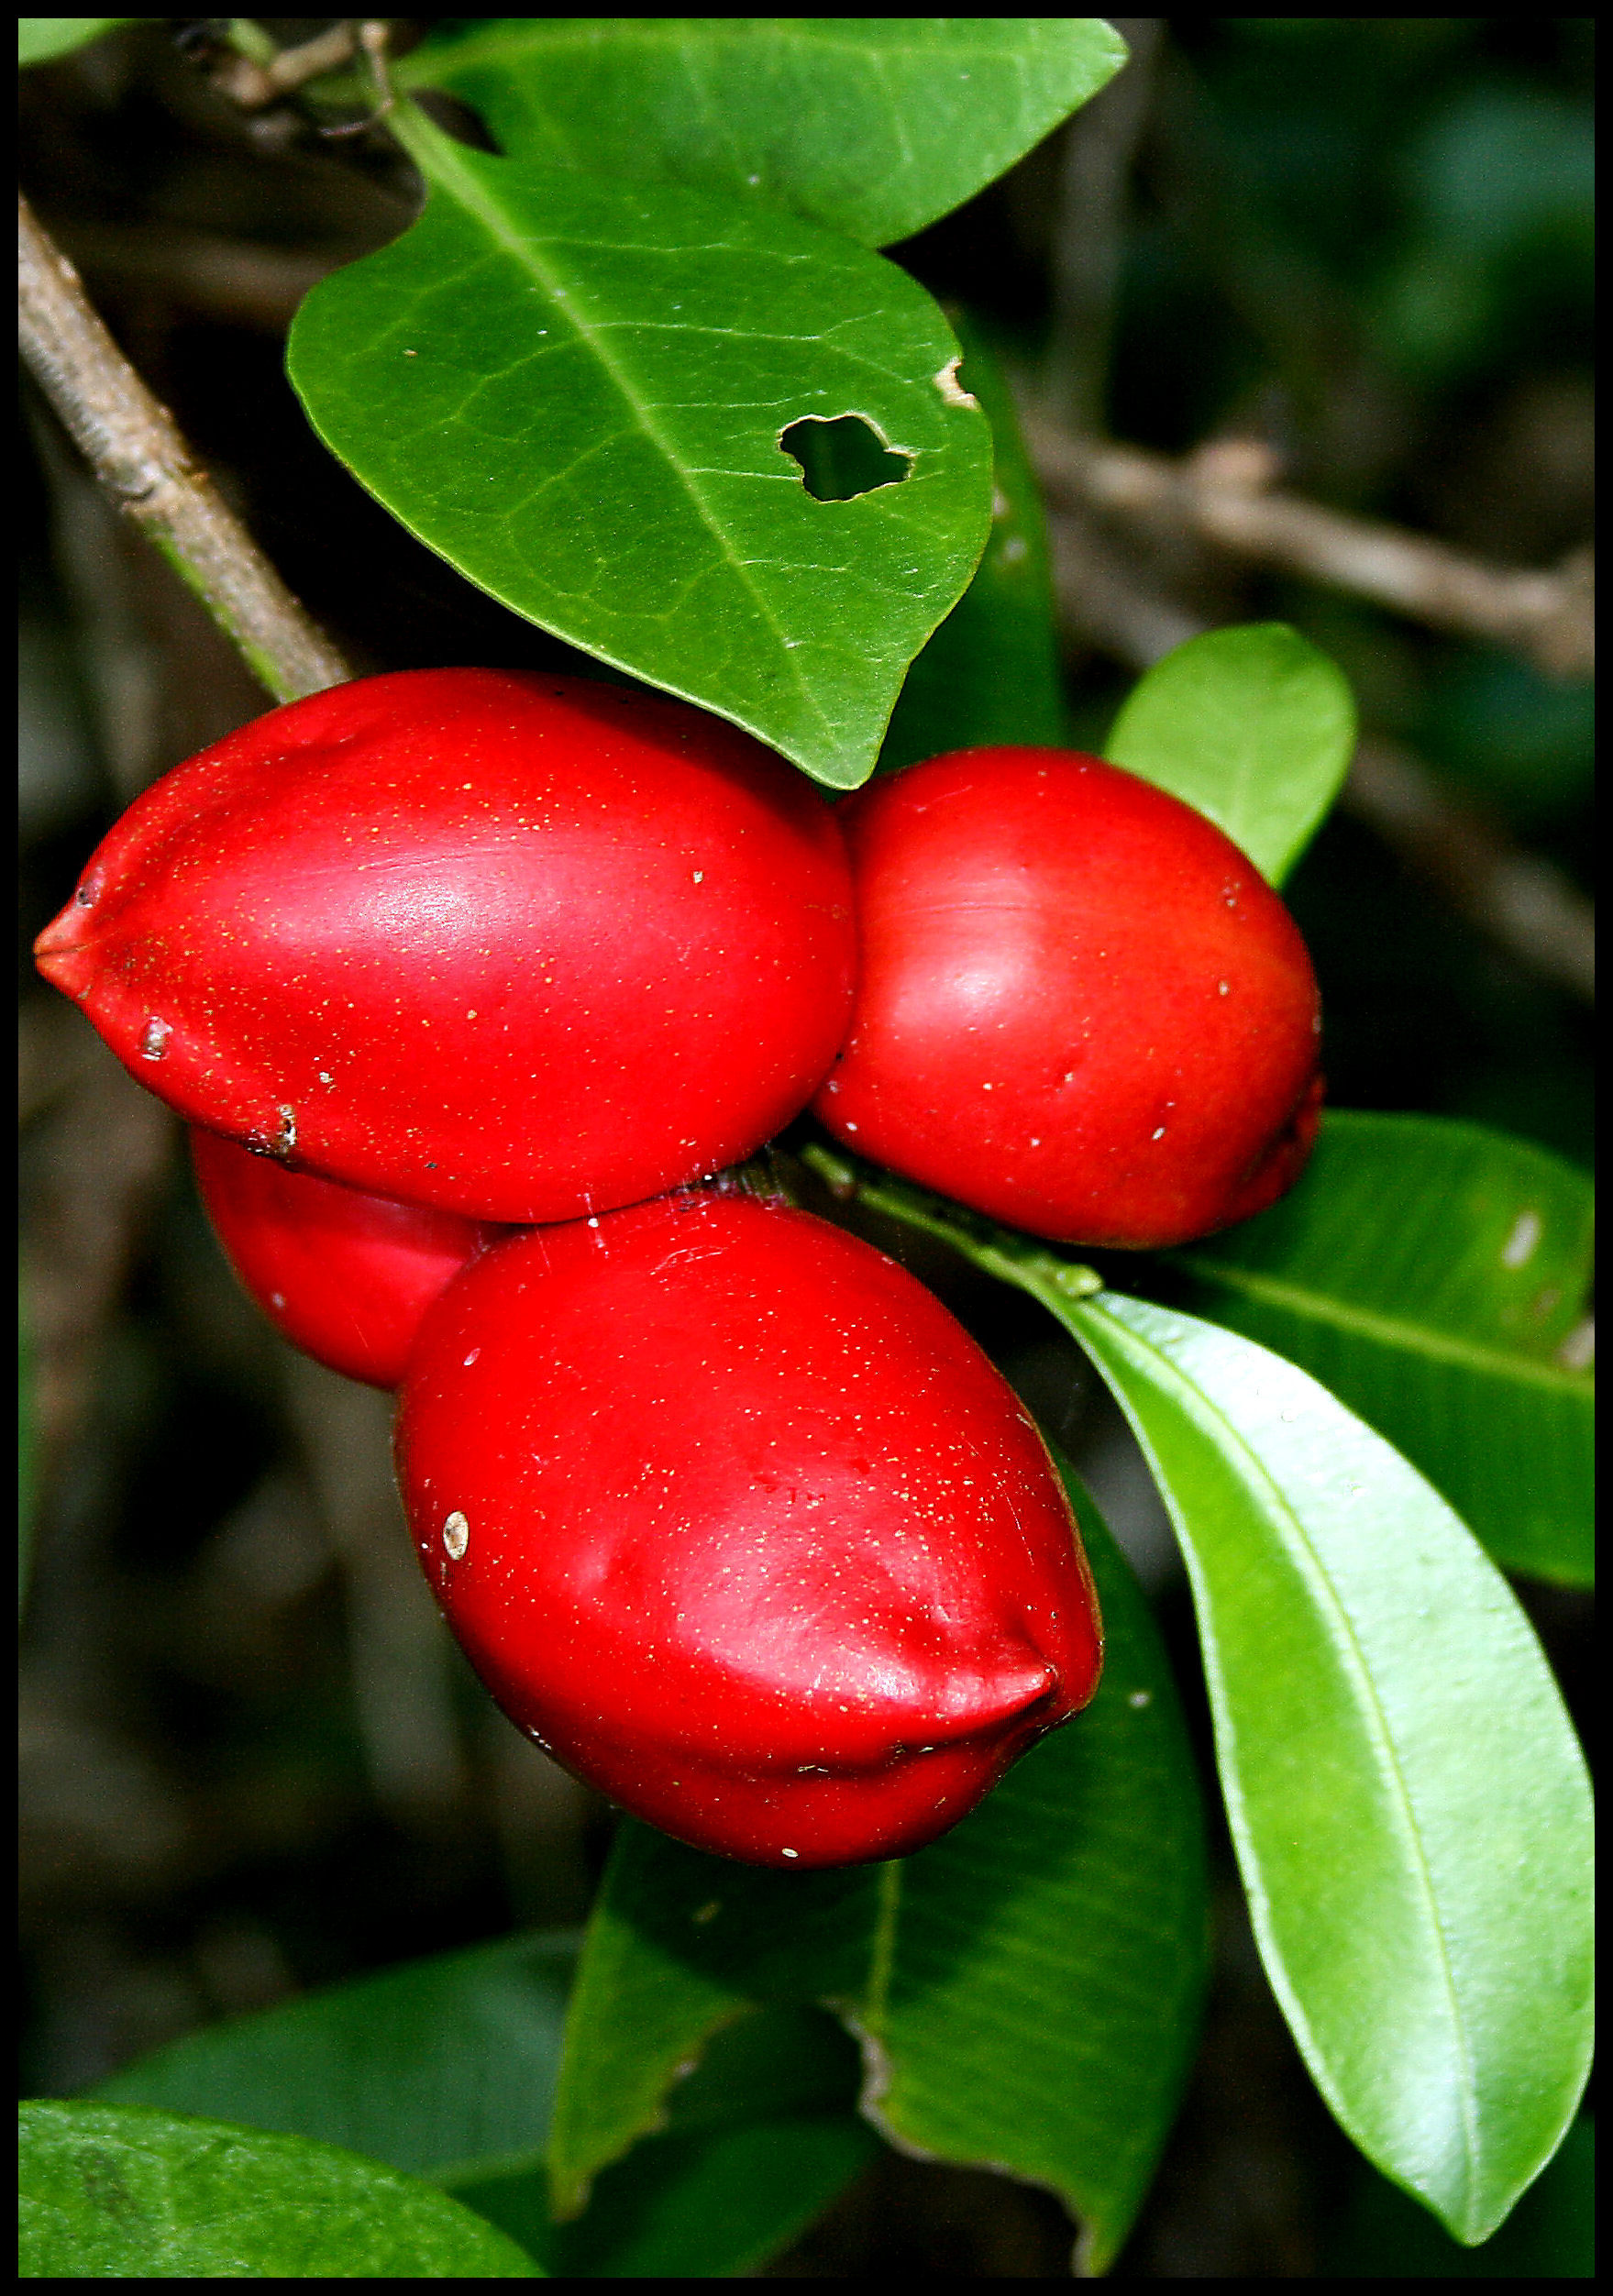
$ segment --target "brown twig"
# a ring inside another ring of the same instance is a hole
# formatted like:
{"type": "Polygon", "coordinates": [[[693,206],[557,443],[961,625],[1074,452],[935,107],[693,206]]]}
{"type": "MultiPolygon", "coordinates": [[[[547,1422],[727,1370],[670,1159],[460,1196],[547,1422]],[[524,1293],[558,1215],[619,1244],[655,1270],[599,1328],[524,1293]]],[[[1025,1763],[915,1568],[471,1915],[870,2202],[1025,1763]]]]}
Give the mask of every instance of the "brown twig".
{"type": "Polygon", "coordinates": [[[1072,433],[1031,410],[1024,424],[1033,459],[1051,502],[1072,504],[1157,534],[1192,536],[1232,553],[1362,596],[1427,624],[1515,647],[1553,676],[1587,677],[1594,668],[1594,582],[1590,552],[1576,553],[1554,569],[1525,570],[1486,565],[1426,537],[1336,512],[1274,488],[1275,460],[1259,441],[1214,441],[1182,461],[1072,433]]]}
{"type": "Polygon", "coordinates": [[[1360,744],[1341,797],[1341,810],[1369,826],[1417,876],[1437,887],[1454,909],[1537,974],[1588,1004],[1595,998],[1595,921],[1593,906],[1556,864],[1511,844],[1447,792],[1418,756],[1396,744],[1375,738],[1360,744]]]}
{"type": "Polygon", "coordinates": [[[28,366],[103,485],[139,524],[204,606],[270,693],[283,701],[348,680],[353,672],[280,579],[191,454],[176,425],[125,359],[85,297],[77,273],[50,238],[19,193],[19,336],[28,366]]]}
{"type": "MultiPolygon", "coordinates": [[[[1408,868],[1527,969],[1586,1002],[1594,998],[1594,906],[1558,866],[1519,846],[1448,791],[1423,760],[1401,745],[1373,738],[1360,744],[1340,798],[1341,810],[1368,826],[1408,868]]],[[[1213,624],[1151,587],[1145,571],[1089,512],[1054,503],[1049,517],[1052,571],[1065,635],[1139,671],[1213,624]]]]}
{"type": "Polygon", "coordinates": [[[296,46],[279,50],[260,59],[241,53],[226,56],[213,68],[213,83],[228,99],[245,110],[258,110],[291,94],[314,78],[341,68],[352,60],[360,30],[353,19],[344,19],[333,28],[296,46]]]}

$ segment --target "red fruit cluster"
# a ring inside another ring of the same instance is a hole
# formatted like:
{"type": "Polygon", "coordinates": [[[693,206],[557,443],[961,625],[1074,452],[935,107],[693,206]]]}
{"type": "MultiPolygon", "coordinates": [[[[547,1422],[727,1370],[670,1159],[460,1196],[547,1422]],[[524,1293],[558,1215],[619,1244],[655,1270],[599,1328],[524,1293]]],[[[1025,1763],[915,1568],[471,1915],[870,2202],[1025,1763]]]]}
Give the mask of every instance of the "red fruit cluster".
{"type": "Polygon", "coordinates": [[[109,833],[37,954],[135,1075],[189,1120],[201,1195],[241,1280],[290,1340],[346,1374],[400,1390],[397,1471],[423,1566],[457,1635],[511,1718],[585,1779],[680,1839],[748,1861],[806,1867],[906,1854],[956,1822],[1029,1743],[1090,1699],[1101,1662],[1097,1602],[1063,1485],[1014,1394],[930,1293],[872,1249],[812,1216],[698,1184],[758,1148],[809,1103],[846,1143],[1013,1223],[1072,1242],[1174,1242],[1259,1209],[1297,1175],[1316,1123],[1315,983],[1288,917],[1234,846],[1188,810],[1099,761],[1048,751],[961,752],[870,788],[838,811],[751,739],[679,703],[573,679],[455,669],[375,677],[275,711],[166,776],[109,833]]]}

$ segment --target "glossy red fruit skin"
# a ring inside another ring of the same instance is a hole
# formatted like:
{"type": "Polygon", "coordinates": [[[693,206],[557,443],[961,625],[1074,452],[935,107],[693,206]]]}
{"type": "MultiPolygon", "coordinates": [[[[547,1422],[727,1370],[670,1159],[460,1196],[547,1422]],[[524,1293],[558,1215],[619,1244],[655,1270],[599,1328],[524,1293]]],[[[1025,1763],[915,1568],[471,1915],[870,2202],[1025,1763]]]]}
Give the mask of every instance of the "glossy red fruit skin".
{"type": "Polygon", "coordinates": [[[1077,752],[1006,747],[947,753],[866,787],[838,810],[854,861],[861,967],[851,1032],[813,1110],[845,1146],[1010,1225],[1066,1243],[1137,1248],[1174,1245],[1221,1229],[1267,1206],[1299,1176],[1320,1115],[1320,999],[1306,946],[1286,909],[1242,851],[1199,812],[1119,767],[1077,752]]]}
{"type": "Polygon", "coordinates": [[[318,1362],[349,1378],[389,1390],[397,1387],[424,1314],[449,1281],[508,1228],[378,1196],[285,1167],[229,1140],[192,1127],[189,1140],[199,1194],[226,1255],[246,1291],[283,1336],[318,1362]]]}
{"type": "Polygon", "coordinates": [[[42,972],[83,1006],[132,1074],[192,1121],[369,1191],[499,1221],[552,1220],[641,1199],[743,1158],[800,1111],[837,1051],[849,1009],[855,951],[847,865],[832,811],[800,775],[746,734],[684,704],[584,680],[469,668],[379,675],[277,709],[173,770],[140,797],[102,843],[71,901],[36,945],[42,972]]]}
{"type": "Polygon", "coordinates": [[[1035,1428],[1006,1383],[930,1292],[871,1247],[810,1214],[692,1191],[590,1222],[538,1230],[494,1247],[450,1286],[425,1319],[402,1392],[395,1446],[400,1485],[425,1572],[463,1649],[505,1714],[576,1773],[675,1838],[746,1862],[801,1869],[902,1856],[967,1814],[1030,1741],[1087,1703],[1102,1658],[1097,1599],[1066,1496],[1035,1428]]]}

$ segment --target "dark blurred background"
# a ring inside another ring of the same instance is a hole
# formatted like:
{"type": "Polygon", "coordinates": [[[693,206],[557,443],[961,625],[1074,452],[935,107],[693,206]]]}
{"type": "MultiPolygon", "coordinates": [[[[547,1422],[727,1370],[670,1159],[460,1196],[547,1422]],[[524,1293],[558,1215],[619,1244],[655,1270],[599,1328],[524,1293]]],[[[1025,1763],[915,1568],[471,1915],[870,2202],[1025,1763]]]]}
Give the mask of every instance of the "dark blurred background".
{"type": "MultiPolygon", "coordinates": [[[[390,1483],[387,1401],[294,1357],[238,1294],[197,1208],[174,1124],[31,971],[26,950],[118,811],[154,776],[266,705],[175,579],[104,500],[31,391],[21,414],[21,1116],[27,1596],[23,1656],[22,2090],[65,2095],[193,2027],[318,1984],[523,1925],[578,1923],[609,1842],[610,1815],[499,1718],[458,1658],[418,1579],[390,1483]]],[[[989,319],[1031,405],[1069,435],[1181,456],[1232,444],[1309,501],[1437,537],[1490,568],[1562,568],[1589,540],[1592,19],[1119,19],[1135,60],[1108,92],[985,194],[896,253],[932,289],[989,319]]],[[[1141,663],[1205,623],[1287,618],[1334,654],[1354,681],[1371,756],[1288,889],[1322,978],[1334,1100],[1478,1118],[1588,1162],[1591,695],[1581,662],[1393,615],[1338,583],[1307,580],[1059,496],[1051,505],[1074,730],[1095,745],[1141,663]]],[[[313,439],[282,373],[280,340],[301,293],[326,270],[393,237],[413,214],[412,175],[380,131],[326,139],[291,105],[249,120],[210,84],[208,20],[150,19],[21,79],[21,182],[123,344],[291,583],[361,668],[554,660],[558,651],[403,535],[313,439]]],[[[1461,2276],[1391,2213],[1378,2266],[1360,2228],[1383,2203],[1311,2091],[1258,1969],[1224,1836],[1217,1848],[1218,1967],[1199,2073],[1120,2277],[1461,2276]]],[[[1061,2277],[1070,2232],[1055,2202],[990,2178],[889,2158],[775,2273],[779,2276],[1061,2277]]],[[[990,1349],[1081,1466],[1157,1599],[1210,1777],[1189,1609],[1167,1530],[1134,1447],[1071,1348],[1026,1305],[937,1261],[922,1270],[990,1349]]],[[[1574,1702],[1585,1674],[1586,1601],[1519,1585],[1574,1702]]],[[[331,20],[262,20],[285,41],[331,20]]]]}

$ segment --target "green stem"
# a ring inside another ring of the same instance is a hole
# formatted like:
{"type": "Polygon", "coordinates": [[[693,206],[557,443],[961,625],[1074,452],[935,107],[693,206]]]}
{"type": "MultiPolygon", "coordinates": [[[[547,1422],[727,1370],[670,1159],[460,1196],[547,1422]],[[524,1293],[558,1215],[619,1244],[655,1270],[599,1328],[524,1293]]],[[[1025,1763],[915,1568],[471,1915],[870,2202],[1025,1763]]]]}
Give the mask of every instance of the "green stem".
{"type": "Polygon", "coordinates": [[[1032,1238],[1003,1229],[945,1198],[928,1193],[827,1145],[811,1142],[799,1150],[800,1160],[822,1179],[840,1200],[854,1199],[923,1233],[937,1238],[981,1270],[1030,1293],[1055,1309],[1089,1297],[1106,1288],[1104,1279],[1092,1268],[1063,1258],[1032,1238]]]}

